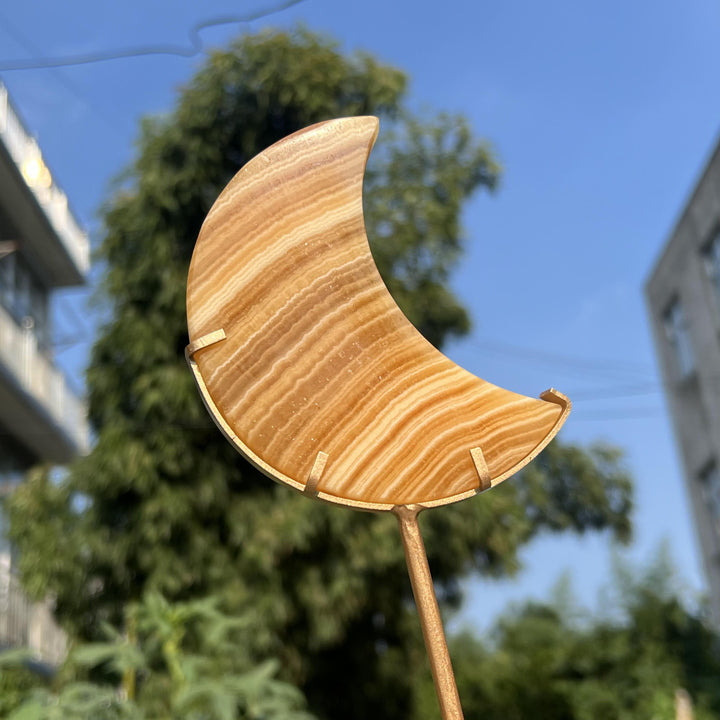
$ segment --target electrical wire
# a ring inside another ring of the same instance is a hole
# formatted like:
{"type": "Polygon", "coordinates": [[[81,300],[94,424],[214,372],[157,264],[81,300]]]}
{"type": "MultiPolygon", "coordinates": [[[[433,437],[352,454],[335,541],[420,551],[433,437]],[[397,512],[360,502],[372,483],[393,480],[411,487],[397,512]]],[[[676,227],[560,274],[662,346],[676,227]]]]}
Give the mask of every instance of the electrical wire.
{"type": "Polygon", "coordinates": [[[208,28],[232,24],[248,23],[283,11],[306,1],[304,0],[287,0],[271,7],[242,14],[225,16],[198,21],[188,32],[189,45],[156,44],[132,46],[118,49],[63,56],[8,60],[0,60],[0,71],[4,72],[77,66],[130,58],[153,56],[173,56],[189,58],[204,52],[205,48],[201,33],[208,28]]]}
{"type": "Polygon", "coordinates": [[[61,298],[55,301],[55,310],[56,314],[63,313],[70,321],[62,324],[71,324],[76,328],[75,332],[67,333],[57,336],[53,339],[51,344],[56,355],[79,345],[90,343],[93,339],[94,332],[89,323],[67,298],[61,298]]]}
{"type": "Polygon", "coordinates": [[[584,375],[590,373],[596,376],[601,376],[628,381],[628,375],[642,376],[646,377],[653,373],[652,368],[644,364],[623,362],[618,360],[594,359],[543,351],[531,348],[485,340],[468,340],[467,344],[484,352],[516,359],[521,358],[537,364],[548,365],[584,375]]]}
{"type": "Polygon", "coordinates": [[[632,385],[621,385],[597,388],[590,390],[581,390],[572,393],[572,398],[574,402],[584,402],[611,399],[622,399],[657,394],[663,390],[663,384],[658,382],[650,381],[642,384],[632,385]]]}
{"type": "Polygon", "coordinates": [[[666,410],[662,407],[632,407],[623,409],[611,408],[604,411],[587,412],[583,409],[574,414],[573,422],[600,422],[651,419],[662,417],[668,417],[666,410]]]}
{"type": "MultiPolygon", "coordinates": [[[[94,103],[90,99],[77,84],[70,79],[61,67],[49,68],[60,85],[85,106],[100,115],[105,125],[114,127],[117,131],[119,127],[115,113],[108,112],[94,103]]],[[[42,53],[38,46],[27,36],[16,28],[0,10],[0,25],[7,35],[11,38],[33,58],[41,57],[42,53]]]]}
{"type": "MultiPolygon", "coordinates": [[[[11,38],[31,56],[41,56],[41,52],[37,45],[35,45],[29,37],[17,29],[0,9],[0,24],[7,35],[11,38]]],[[[64,87],[79,99],[85,101],[85,99],[77,86],[72,82],[58,69],[53,68],[55,71],[55,76],[64,87]]]]}

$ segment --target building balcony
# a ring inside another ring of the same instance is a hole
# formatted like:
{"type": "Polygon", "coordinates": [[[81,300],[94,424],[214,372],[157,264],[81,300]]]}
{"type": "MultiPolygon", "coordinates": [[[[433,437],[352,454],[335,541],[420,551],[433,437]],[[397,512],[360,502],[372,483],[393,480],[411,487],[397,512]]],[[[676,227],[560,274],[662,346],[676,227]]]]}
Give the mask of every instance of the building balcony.
{"type": "Polygon", "coordinates": [[[58,186],[44,162],[36,141],[26,131],[8,96],[5,86],[0,82],[0,226],[3,236],[0,241],[9,242],[21,239],[24,248],[35,266],[39,268],[49,288],[82,284],[89,269],[89,244],[87,236],[80,228],[69,207],[66,195],[58,186]]]}
{"type": "Polygon", "coordinates": [[[76,454],[87,452],[89,445],[89,434],[85,403],[70,388],[64,375],[41,351],[32,327],[20,327],[6,309],[0,306],[0,425],[6,428],[42,461],[61,464],[70,461],[76,454]]]}

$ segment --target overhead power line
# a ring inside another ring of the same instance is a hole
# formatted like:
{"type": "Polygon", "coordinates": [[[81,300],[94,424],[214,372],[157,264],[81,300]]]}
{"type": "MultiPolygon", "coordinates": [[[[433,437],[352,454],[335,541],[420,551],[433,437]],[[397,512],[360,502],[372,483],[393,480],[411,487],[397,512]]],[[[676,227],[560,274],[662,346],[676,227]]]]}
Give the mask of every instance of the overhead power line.
{"type": "Polygon", "coordinates": [[[0,71],[5,72],[38,69],[45,69],[90,64],[114,60],[156,55],[175,56],[189,58],[202,53],[205,49],[201,33],[208,28],[232,24],[248,23],[283,11],[301,3],[306,0],[285,0],[285,1],[267,8],[242,14],[225,16],[198,21],[188,32],[189,45],[159,44],[141,45],[115,49],[70,55],[9,60],[0,60],[0,71]]]}
{"type": "MultiPolygon", "coordinates": [[[[60,67],[49,68],[59,83],[71,94],[88,108],[100,114],[105,124],[118,128],[117,115],[108,112],[90,100],[86,93],[75,83],[67,75],[60,67]]],[[[10,22],[0,8],[0,28],[33,58],[41,57],[42,53],[38,46],[26,35],[19,30],[10,22]]]]}
{"type": "Polygon", "coordinates": [[[573,419],[573,422],[599,422],[645,420],[647,419],[668,418],[666,411],[663,407],[625,407],[623,408],[608,408],[604,410],[594,411],[578,410],[573,419]]]}
{"type": "Polygon", "coordinates": [[[628,385],[617,385],[601,387],[588,390],[580,390],[572,393],[572,397],[573,401],[588,401],[618,399],[659,394],[663,389],[663,384],[658,382],[645,382],[647,383],[628,385]]]}
{"type": "Polygon", "coordinates": [[[542,365],[560,368],[566,371],[584,375],[600,376],[615,380],[624,380],[635,379],[639,382],[652,373],[652,368],[644,364],[612,359],[591,358],[546,351],[483,339],[469,339],[462,342],[483,352],[542,365]]]}

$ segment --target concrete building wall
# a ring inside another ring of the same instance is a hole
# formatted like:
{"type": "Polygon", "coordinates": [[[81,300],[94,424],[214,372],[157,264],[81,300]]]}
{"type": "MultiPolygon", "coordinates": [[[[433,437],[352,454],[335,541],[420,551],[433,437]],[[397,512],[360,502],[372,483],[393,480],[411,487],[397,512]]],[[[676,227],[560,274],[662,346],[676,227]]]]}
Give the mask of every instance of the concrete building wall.
{"type": "Polygon", "coordinates": [[[681,460],[709,589],[714,620],[720,625],[720,251],[720,146],[719,142],[689,199],[646,285],[646,296],[655,345],[681,460]]]}

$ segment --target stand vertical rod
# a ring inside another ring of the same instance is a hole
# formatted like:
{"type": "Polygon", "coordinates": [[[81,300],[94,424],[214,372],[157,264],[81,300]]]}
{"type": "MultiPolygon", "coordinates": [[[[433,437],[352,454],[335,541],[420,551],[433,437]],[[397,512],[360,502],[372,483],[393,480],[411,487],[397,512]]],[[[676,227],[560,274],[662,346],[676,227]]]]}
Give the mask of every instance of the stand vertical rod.
{"type": "Polygon", "coordinates": [[[463,714],[445,637],[442,622],[430,572],[425,549],[417,519],[420,508],[413,506],[397,506],[393,511],[399,522],[407,566],[418,611],[425,643],[430,662],[434,682],[443,720],[463,720],[463,714]]]}

